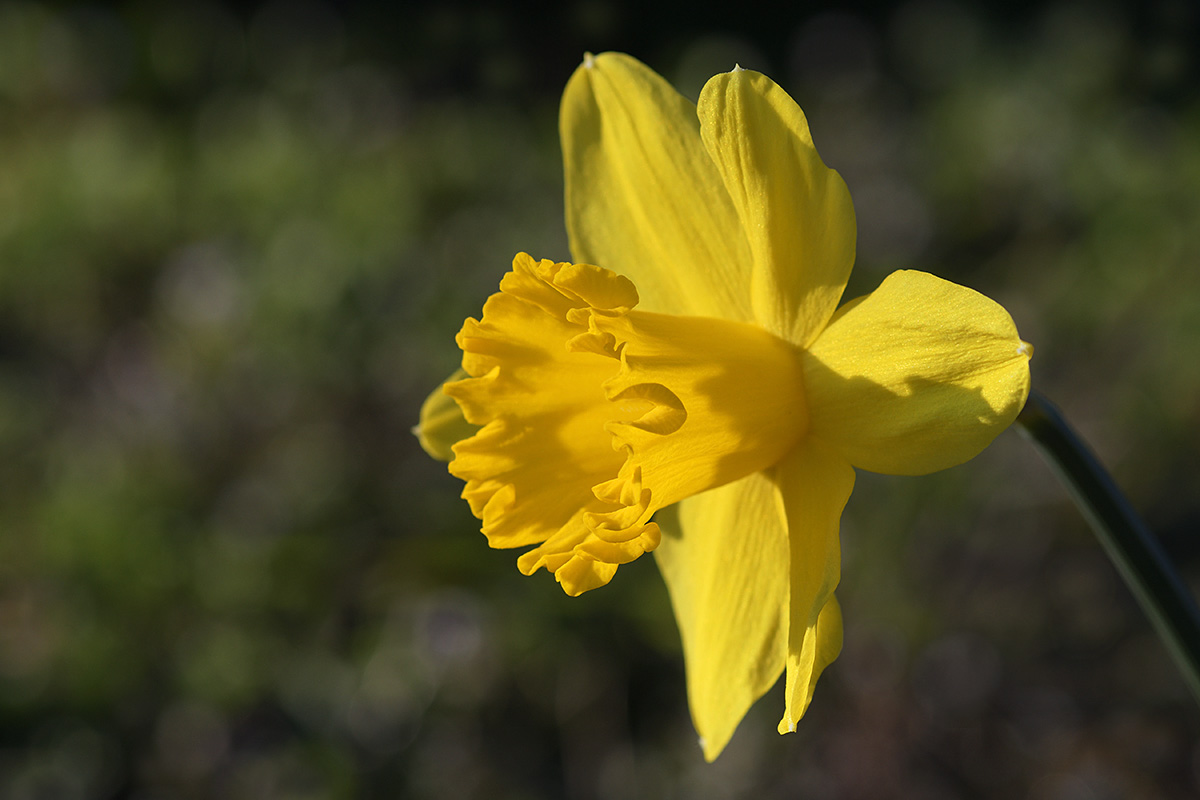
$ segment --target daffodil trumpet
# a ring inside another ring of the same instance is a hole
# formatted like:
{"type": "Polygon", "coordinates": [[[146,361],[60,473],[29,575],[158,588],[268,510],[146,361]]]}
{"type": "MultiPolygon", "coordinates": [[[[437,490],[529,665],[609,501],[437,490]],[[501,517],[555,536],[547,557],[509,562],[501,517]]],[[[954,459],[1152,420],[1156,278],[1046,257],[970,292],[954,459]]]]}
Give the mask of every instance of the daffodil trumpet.
{"type": "Polygon", "coordinates": [[[834,592],[840,579],[839,521],[859,470],[916,476],[959,464],[975,456],[1014,420],[1028,396],[1031,346],[1021,340],[1007,311],[983,295],[921,271],[895,271],[867,296],[841,303],[855,255],[856,219],[847,186],[818,156],[804,115],[789,95],[762,73],[738,69],[711,78],[694,105],[643,64],[624,54],[588,56],[566,86],[561,109],[570,263],[517,255],[478,319],[467,319],[458,335],[463,369],[425,402],[418,434],[432,455],[451,456],[450,471],[465,481],[464,495],[492,547],[528,548],[517,560],[526,575],[545,568],[571,596],[608,584],[622,565],[653,551],[669,592],[682,639],[691,712],[706,759],[716,759],[751,705],[786,672],[781,732],[792,731],[810,703],[817,679],[842,648],[842,617],[834,592]]]}

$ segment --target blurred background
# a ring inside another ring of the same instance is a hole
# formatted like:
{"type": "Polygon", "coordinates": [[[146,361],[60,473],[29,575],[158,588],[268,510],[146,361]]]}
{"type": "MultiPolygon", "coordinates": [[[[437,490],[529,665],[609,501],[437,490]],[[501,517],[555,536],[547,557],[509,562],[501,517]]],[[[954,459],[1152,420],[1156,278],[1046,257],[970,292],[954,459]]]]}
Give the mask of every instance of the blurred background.
{"type": "Polygon", "coordinates": [[[974,287],[1005,304],[1036,351],[1033,378],[1092,442],[1192,583],[1200,587],[1200,14],[1191,0],[1138,3],[801,3],[680,9],[597,0],[539,4],[332,2],[145,2],[110,5],[0,2],[0,798],[512,798],[1186,798],[1200,793],[1200,712],[1136,605],[1047,468],[1014,430],[970,464],[924,479],[861,476],[843,521],[846,645],[795,736],[777,736],[782,686],[758,703],[716,765],[704,765],[688,718],[678,635],[652,558],[625,567],[609,587],[571,600],[545,575],[519,576],[513,552],[489,551],[453,480],[410,435],[421,400],[457,365],[453,334],[493,290],[517,250],[564,260],[557,96],[585,50],[625,49],[695,97],[706,78],[737,63],[769,73],[804,106],[824,160],[845,175],[858,208],[859,258],[848,297],[870,291],[892,269],[914,266],[974,287]]]}

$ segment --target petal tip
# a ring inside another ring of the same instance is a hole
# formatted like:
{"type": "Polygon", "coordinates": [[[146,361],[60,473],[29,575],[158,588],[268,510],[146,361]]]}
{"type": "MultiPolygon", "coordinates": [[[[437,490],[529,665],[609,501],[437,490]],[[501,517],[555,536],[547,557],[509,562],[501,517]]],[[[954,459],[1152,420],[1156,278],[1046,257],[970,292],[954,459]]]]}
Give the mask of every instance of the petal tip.
{"type": "Polygon", "coordinates": [[[595,67],[596,61],[594,54],[590,52],[585,52],[584,55],[582,64],[585,69],[591,69],[595,67]]]}
{"type": "Polygon", "coordinates": [[[700,735],[698,742],[703,757],[707,763],[712,763],[720,756],[724,749],[724,745],[717,747],[712,746],[706,737],[700,735]]]}
{"type": "Polygon", "coordinates": [[[426,453],[437,460],[448,462],[454,459],[453,446],[477,433],[479,427],[468,422],[460,406],[445,390],[445,386],[469,378],[466,373],[459,369],[427,397],[420,409],[418,422],[411,430],[426,453]]]}

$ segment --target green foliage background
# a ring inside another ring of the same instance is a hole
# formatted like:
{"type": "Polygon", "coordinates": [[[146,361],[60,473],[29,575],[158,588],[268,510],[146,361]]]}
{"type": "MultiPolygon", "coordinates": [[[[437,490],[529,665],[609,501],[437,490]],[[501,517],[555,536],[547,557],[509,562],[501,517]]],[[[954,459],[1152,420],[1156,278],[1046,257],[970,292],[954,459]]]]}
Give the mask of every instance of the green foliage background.
{"type": "Polygon", "coordinates": [[[106,6],[0,2],[0,798],[715,798],[1190,797],[1200,791],[1200,713],[1126,591],[1050,474],[1014,431],[970,464],[927,479],[861,477],[844,522],[843,602],[848,641],[796,736],[775,735],[781,691],[761,701],[716,765],[703,765],[687,715],[677,633],[652,558],[624,568],[611,587],[570,600],[546,576],[520,577],[512,553],[488,550],[444,466],[428,460],[410,433],[421,400],[456,364],[453,335],[465,316],[476,314],[517,251],[565,259],[556,97],[585,49],[632,51],[695,98],[705,78],[734,64],[767,71],[804,106],[825,161],[846,176],[858,209],[861,254],[849,295],[870,291],[892,268],[917,267],[972,286],[1004,303],[1035,350],[1034,378],[1094,444],[1194,586],[1200,572],[1200,118],[1196,7],[1189,3],[1020,5],[1016,14],[933,0],[841,10],[792,4],[763,13],[635,8],[598,0],[555,6],[276,3],[234,7],[199,1],[106,6]]]}

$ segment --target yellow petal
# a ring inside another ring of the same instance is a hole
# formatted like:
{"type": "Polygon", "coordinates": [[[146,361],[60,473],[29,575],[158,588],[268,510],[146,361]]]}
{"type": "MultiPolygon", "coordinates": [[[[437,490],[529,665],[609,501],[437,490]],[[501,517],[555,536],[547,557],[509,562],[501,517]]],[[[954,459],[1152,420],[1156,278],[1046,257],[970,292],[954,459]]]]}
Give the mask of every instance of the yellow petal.
{"type": "Polygon", "coordinates": [[[796,648],[789,648],[788,660],[789,676],[787,683],[785,713],[778,726],[779,734],[795,732],[797,723],[806,711],[812,700],[817,682],[826,667],[830,665],[842,651],[843,639],[842,614],[836,596],[832,594],[820,612],[816,625],[807,627],[801,632],[792,630],[801,644],[796,648]]]}
{"type": "Polygon", "coordinates": [[[696,496],[663,511],[656,517],[664,534],[655,556],[668,588],[682,638],[690,709],[706,760],[712,761],[721,753],[750,706],[775,683],[783,669],[787,642],[788,542],[781,501],[774,483],[760,472],[739,481],[696,496]]]}
{"type": "Polygon", "coordinates": [[[808,437],[777,467],[776,473],[788,525],[790,546],[790,609],[784,715],[779,725],[780,733],[792,732],[811,701],[817,680],[824,669],[840,652],[842,640],[841,614],[833,594],[840,577],[840,517],[854,485],[854,471],[843,458],[823,443],[808,437]]]}
{"type": "Polygon", "coordinates": [[[566,221],[572,253],[576,261],[597,264],[627,276],[637,284],[643,310],[751,321],[749,291],[750,259],[748,245],[727,192],[702,143],[695,106],[644,65],[625,54],[607,53],[588,58],[572,76],[562,98],[560,122],[566,190],[566,221]]]}
{"type": "Polygon", "coordinates": [[[842,178],[822,162],[814,146],[804,114],[788,94],[766,76],[749,70],[737,70],[710,78],[701,94],[698,107],[704,143],[716,164],[749,239],[753,259],[752,302],[756,320],[769,331],[800,346],[807,346],[832,316],[846,284],[855,256],[856,221],[850,195],[842,178]]]}
{"type": "Polygon", "coordinates": [[[856,467],[889,474],[920,475],[964,462],[980,452],[1015,419],[1031,388],[1028,363],[1033,348],[1020,340],[1010,315],[997,303],[971,290],[918,271],[899,271],[887,277],[877,290],[839,313],[805,354],[805,379],[813,434],[828,442],[856,467]]]}
{"type": "Polygon", "coordinates": [[[466,373],[459,369],[433,391],[424,401],[420,410],[419,424],[412,429],[424,451],[435,459],[448,462],[453,458],[452,445],[473,435],[478,431],[478,426],[472,425],[466,421],[457,403],[443,391],[443,384],[461,380],[467,377],[466,373]]]}

